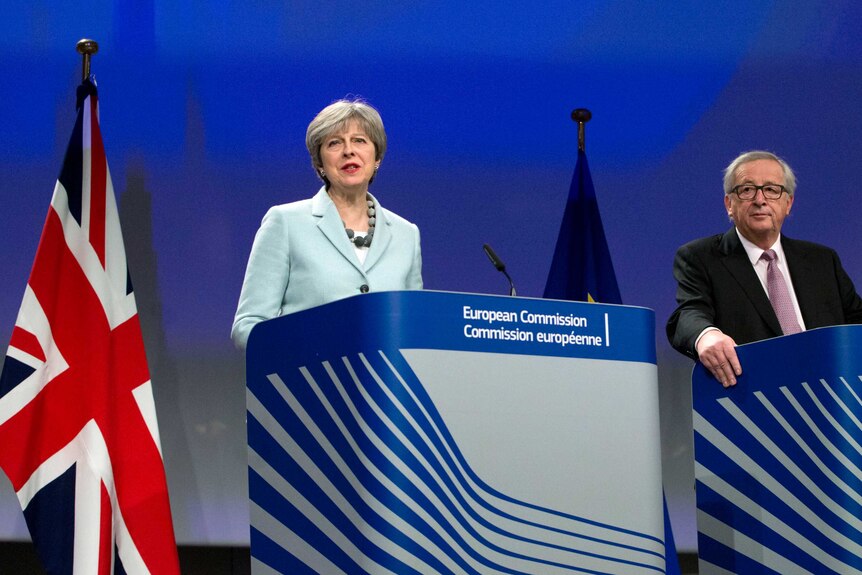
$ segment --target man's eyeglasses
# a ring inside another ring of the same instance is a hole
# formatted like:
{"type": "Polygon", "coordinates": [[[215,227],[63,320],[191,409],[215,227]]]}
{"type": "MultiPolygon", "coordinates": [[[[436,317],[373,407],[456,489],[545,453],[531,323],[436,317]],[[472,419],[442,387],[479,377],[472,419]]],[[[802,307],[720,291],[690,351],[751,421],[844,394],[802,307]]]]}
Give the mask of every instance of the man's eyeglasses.
{"type": "Polygon", "coordinates": [[[737,195],[740,200],[753,200],[757,194],[757,190],[762,190],[764,197],[769,200],[778,200],[786,190],[783,185],[773,184],[768,184],[760,186],[752,184],[743,184],[733,187],[731,192],[737,195]]]}

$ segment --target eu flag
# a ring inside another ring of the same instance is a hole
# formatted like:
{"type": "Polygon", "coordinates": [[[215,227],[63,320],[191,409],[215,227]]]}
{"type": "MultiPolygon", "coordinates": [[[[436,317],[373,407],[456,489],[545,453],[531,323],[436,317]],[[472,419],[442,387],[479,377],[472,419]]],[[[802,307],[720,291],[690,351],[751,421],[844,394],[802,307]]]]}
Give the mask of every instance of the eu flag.
{"type": "MultiPolygon", "coordinates": [[[[543,297],[554,299],[621,304],[622,302],[599,211],[597,200],[585,152],[579,149],[578,157],[556,246],[543,297]]],[[[667,575],[677,575],[681,574],[666,503],[664,500],[665,548],[666,570],[667,575]]]]}
{"type": "Polygon", "coordinates": [[[622,302],[602,224],[593,184],[584,150],[579,152],[560,231],[543,297],[557,299],[618,304],[622,302]]]}

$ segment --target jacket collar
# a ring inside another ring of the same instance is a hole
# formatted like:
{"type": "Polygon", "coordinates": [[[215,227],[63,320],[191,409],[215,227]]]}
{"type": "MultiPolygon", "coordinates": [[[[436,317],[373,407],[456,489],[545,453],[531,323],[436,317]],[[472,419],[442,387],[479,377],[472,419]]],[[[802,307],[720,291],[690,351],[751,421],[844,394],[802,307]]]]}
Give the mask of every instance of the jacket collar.
{"type": "Polygon", "coordinates": [[[808,251],[803,248],[800,242],[782,236],[782,245],[789,270],[796,298],[807,330],[816,325],[811,317],[806,314],[806,310],[816,309],[820,299],[816,282],[812,282],[810,278],[816,278],[818,273],[814,268],[808,251]]]}
{"type": "Polygon", "coordinates": [[[317,226],[333,246],[359,271],[365,275],[379,260],[391,241],[391,222],[377,199],[369,193],[374,201],[376,211],[375,215],[376,219],[374,238],[367,254],[364,267],[359,261],[352,245],[345,238],[344,224],[339,215],[336,207],[323,186],[312,199],[312,215],[318,218],[317,226]]]}

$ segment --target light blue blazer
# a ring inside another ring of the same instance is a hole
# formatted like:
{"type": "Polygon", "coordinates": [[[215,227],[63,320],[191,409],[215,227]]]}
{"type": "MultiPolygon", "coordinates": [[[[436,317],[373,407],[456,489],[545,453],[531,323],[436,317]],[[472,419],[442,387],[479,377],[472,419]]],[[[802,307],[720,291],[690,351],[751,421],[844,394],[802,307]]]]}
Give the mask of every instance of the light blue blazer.
{"type": "Polygon", "coordinates": [[[230,337],[238,348],[244,350],[252,327],[262,321],[369,291],[422,289],[420,235],[416,225],[381,207],[375,198],[376,222],[374,238],[363,266],[358,259],[336,208],[325,189],[321,188],[313,198],[272,207],[265,215],[253,243],[230,337]]]}

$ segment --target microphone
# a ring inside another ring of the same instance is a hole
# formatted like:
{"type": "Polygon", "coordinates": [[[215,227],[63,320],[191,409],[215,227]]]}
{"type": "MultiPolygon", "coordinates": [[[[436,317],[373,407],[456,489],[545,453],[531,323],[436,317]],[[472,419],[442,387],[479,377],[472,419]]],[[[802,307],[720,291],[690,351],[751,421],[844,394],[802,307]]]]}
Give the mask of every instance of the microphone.
{"type": "Polygon", "coordinates": [[[483,249],[493,265],[499,271],[506,277],[510,285],[509,296],[516,296],[516,291],[512,280],[508,273],[506,272],[505,265],[490,246],[487,243],[483,245],[483,249]]]}

